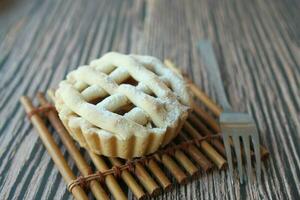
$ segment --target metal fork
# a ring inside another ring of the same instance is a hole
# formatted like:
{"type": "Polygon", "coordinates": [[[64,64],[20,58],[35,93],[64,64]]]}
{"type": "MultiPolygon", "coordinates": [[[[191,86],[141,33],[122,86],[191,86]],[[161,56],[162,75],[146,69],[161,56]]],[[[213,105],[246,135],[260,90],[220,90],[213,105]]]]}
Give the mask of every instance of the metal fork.
{"type": "Polygon", "coordinates": [[[261,167],[260,150],[259,137],[256,125],[253,119],[250,115],[246,113],[236,112],[233,111],[227,99],[223,85],[218,64],[215,56],[211,42],[208,40],[201,40],[198,46],[200,53],[205,65],[208,69],[208,73],[209,81],[212,82],[215,89],[217,93],[218,100],[223,108],[223,111],[220,116],[219,120],[224,143],[228,162],[229,169],[231,177],[233,177],[233,164],[231,148],[231,144],[233,144],[237,162],[239,174],[240,183],[243,183],[243,171],[242,150],[244,150],[246,156],[247,170],[247,175],[250,181],[253,181],[252,172],[251,156],[250,141],[250,137],[253,144],[256,162],[256,173],[257,179],[260,183],[261,177],[261,167]],[[243,144],[243,148],[241,148],[241,139],[243,144]]]}

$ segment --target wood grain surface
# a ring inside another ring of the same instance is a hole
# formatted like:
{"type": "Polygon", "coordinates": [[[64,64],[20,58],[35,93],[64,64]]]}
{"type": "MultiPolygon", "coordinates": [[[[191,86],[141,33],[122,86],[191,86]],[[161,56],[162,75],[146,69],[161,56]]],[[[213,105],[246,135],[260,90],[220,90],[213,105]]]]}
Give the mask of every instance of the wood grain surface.
{"type": "MultiPolygon", "coordinates": [[[[177,63],[202,88],[214,98],[215,94],[207,78],[207,72],[196,49],[197,42],[203,37],[213,41],[218,60],[221,66],[222,77],[230,102],[236,111],[247,111],[254,117],[259,127],[261,140],[270,151],[271,157],[263,166],[262,185],[251,184],[241,185],[236,180],[233,186],[226,171],[203,174],[200,179],[191,182],[184,186],[177,185],[172,191],[163,194],[155,199],[300,199],[300,135],[300,48],[300,0],[254,0],[250,1],[232,0],[223,1],[201,0],[152,0],[146,1],[140,0],[132,1],[110,0],[103,1],[65,0],[29,0],[17,1],[1,0],[0,5],[0,199],[72,199],[61,176],[48,155],[37,134],[28,121],[19,102],[19,97],[24,94],[33,97],[37,91],[45,91],[50,87],[55,87],[67,72],[98,57],[111,50],[127,53],[149,54],[163,59],[168,58],[177,63]]],[[[77,172],[72,161],[57,136],[54,136],[73,171],[77,172]]],[[[128,192],[129,199],[133,198],[132,193],[128,192]]]]}

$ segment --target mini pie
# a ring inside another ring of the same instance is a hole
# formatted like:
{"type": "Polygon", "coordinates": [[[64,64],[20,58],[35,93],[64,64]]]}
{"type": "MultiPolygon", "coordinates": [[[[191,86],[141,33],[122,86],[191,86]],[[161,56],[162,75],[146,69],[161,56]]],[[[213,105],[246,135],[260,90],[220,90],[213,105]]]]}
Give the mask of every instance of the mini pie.
{"type": "Polygon", "coordinates": [[[99,59],[93,61],[87,66],[82,66],[68,74],[66,79],[61,82],[55,93],[55,105],[58,111],[60,118],[74,139],[83,147],[95,153],[112,157],[119,157],[127,159],[143,156],[154,152],[160,147],[169,143],[178,133],[182,125],[185,121],[188,115],[191,99],[183,78],[163,65],[161,61],[156,58],[148,56],[132,55],[126,55],[114,52],[109,52],[99,59]]]}

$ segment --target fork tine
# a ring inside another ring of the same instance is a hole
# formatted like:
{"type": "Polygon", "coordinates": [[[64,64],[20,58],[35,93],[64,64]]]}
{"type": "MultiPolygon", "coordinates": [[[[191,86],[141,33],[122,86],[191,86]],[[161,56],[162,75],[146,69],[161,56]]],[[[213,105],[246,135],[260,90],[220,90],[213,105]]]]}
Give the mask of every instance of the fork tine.
{"type": "Polygon", "coordinates": [[[232,179],[233,177],[233,163],[232,159],[231,148],[229,142],[229,136],[228,134],[224,132],[222,135],[223,135],[223,140],[225,148],[226,154],[226,155],[228,162],[229,172],[232,179]]]}
{"type": "Polygon", "coordinates": [[[252,135],[252,140],[255,154],[256,166],[256,171],[257,181],[260,182],[261,180],[261,160],[259,144],[259,138],[257,130],[255,129],[254,133],[252,135]]]}
{"type": "Polygon", "coordinates": [[[251,183],[253,181],[252,172],[251,158],[250,153],[250,146],[249,135],[243,135],[242,138],[243,143],[244,147],[245,154],[246,154],[247,170],[247,176],[251,183]]]}
{"type": "MultiPolygon", "coordinates": [[[[237,159],[238,169],[239,173],[240,183],[243,183],[243,178],[242,163],[241,150],[239,136],[235,135],[232,136],[232,137],[235,151],[237,159]]],[[[237,131],[233,129],[232,131],[235,131],[233,132],[237,131]]]]}

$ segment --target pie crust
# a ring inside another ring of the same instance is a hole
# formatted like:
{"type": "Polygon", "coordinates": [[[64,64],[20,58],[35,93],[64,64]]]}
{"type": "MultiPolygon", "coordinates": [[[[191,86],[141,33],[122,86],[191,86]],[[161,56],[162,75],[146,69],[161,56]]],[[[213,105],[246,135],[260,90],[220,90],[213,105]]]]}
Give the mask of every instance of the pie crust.
{"type": "Polygon", "coordinates": [[[112,157],[119,157],[127,159],[143,156],[154,152],[160,147],[166,145],[176,136],[187,117],[191,103],[191,99],[187,89],[187,86],[182,77],[169,69],[158,59],[150,56],[132,55],[126,55],[114,52],[109,52],[99,59],[93,61],[87,66],[82,66],[68,74],[66,79],[61,82],[55,93],[55,105],[58,111],[60,118],[74,139],[82,146],[95,153],[112,157]]]}

